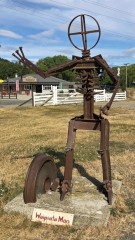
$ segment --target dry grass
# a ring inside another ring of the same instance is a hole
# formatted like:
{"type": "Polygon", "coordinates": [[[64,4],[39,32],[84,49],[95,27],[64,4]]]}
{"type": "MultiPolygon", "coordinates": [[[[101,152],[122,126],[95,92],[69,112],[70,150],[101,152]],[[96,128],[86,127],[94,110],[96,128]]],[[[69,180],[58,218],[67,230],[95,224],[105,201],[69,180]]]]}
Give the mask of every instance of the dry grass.
{"type": "MultiPolygon", "coordinates": [[[[24,216],[17,214],[8,214],[3,212],[3,206],[12,198],[22,191],[25,177],[28,167],[34,155],[39,152],[46,152],[52,156],[57,164],[63,169],[64,163],[64,149],[66,144],[68,123],[69,119],[82,113],[82,106],[71,105],[73,106],[51,106],[40,108],[24,108],[12,109],[4,108],[0,109],[0,118],[1,126],[0,141],[1,145],[0,156],[0,202],[1,206],[0,217],[0,227],[1,225],[0,240],[14,239],[18,240],[23,239],[39,240],[41,239],[66,240],[92,240],[96,239],[101,240],[127,239],[134,230],[135,226],[135,120],[135,114],[133,111],[120,108],[114,108],[110,113],[109,119],[111,124],[110,144],[110,148],[112,167],[112,174],[114,179],[122,180],[123,184],[114,206],[111,211],[111,216],[107,228],[86,227],[80,228],[68,227],[48,226],[31,222],[24,216]]],[[[75,167],[74,174],[85,174],[81,169],[86,169],[88,174],[96,177],[97,179],[102,177],[101,164],[97,152],[99,148],[99,132],[94,132],[78,131],[76,140],[75,151],[75,160],[81,167],[79,172],[75,167]]]]}

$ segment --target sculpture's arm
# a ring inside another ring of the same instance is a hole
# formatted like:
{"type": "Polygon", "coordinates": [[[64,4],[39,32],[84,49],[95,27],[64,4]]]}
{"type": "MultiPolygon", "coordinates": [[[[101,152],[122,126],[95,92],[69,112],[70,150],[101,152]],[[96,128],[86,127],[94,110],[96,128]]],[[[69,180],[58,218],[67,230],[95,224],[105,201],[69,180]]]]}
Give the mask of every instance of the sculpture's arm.
{"type": "Polygon", "coordinates": [[[56,73],[70,69],[77,64],[80,60],[75,59],[63,64],[56,67],[52,68],[47,71],[44,71],[39,68],[25,57],[24,53],[21,46],[20,48],[19,46],[19,50],[16,50],[15,53],[11,54],[19,60],[19,62],[24,63],[22,64],[26,65],[32,70],[38,74],[42,77],[44,78],[48,77],[52,75],[55,75],[56,73]]]}
{"type": "Polygon", "coordinates": [[[105,106],[101,108],[101,111],[106,115],[108,115],[108,111],[110,108],[114,99],[120,84],[119,78],[115,75],[114,71],[110,68],[106,61],[103,59],[101,55],[97,55],[99,56],[95,56],[94,58],[98,65],[99,65],[105,70],[106,70],[107,73],[114,83],[115,84],[115,88],[113,92],[112,96],[109,101],[105,106]]]}

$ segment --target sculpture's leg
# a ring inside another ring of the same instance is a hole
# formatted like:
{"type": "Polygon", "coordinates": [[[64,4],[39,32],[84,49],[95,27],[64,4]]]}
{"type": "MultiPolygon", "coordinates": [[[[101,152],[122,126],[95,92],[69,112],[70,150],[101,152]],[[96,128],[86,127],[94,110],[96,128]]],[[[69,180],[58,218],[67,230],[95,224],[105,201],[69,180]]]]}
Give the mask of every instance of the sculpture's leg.
{"type": "Polygon", "coordinates": [[[113,196],[112,189],[111,172],[110,156],[109,153],[109,123],[107,119],[102,119],[101,122],[101,134],[100,151],[102,163],[103,177],[103,186],[108,196],[108,202],[111,206],[112,202],[112,194],[113,196]]]}
{"type": "Polygon", "coordinates": [[[68,134],[66,150],[65,163],[64,179],[61,186],[61,196],[60,198],[62,201],[66,193],[71,192],[71,186],[72,188],[71,184],[72,176],[73,162],[74,146],[75,143],[76,129],[74,129],[74,126],[75,120],[70,120],[68,130],[68,134]]]}

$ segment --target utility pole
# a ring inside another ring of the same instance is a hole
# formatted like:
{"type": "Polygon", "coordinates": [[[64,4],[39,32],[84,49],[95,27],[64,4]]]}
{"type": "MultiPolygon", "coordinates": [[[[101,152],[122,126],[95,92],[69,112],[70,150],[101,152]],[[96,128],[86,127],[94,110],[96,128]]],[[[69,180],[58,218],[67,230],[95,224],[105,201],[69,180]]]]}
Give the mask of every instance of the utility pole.
{"type": "Polygon", "coordinates": [[[129,63],[126,63],[124,64],[126,68],[126,91],[127,89],[127,67],[129,63]]]}

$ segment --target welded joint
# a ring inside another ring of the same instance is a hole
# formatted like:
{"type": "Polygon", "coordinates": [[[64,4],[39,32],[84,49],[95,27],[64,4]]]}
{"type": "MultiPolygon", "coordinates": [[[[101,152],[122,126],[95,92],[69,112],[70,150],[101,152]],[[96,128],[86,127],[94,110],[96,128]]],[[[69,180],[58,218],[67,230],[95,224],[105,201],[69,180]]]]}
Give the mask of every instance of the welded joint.
{"type": "Polygon", "coordinates": [[[65,150],[65,152],[68,152],[73,150],[73,148],[71,147],[66,147],[65,150]]]}
{"type": "Polygon", "coordinates": [[[60,183],[60,179],[59,178],[55,178],[50,188],[50,190],[55,191],[60,183]]]}
{"type": "Polygon", "coordinates": [[[99,153],[97,154],[103,155],[105,152],[105,148],[104,150],[102,149],[101,149],[97,151],[99,153]]]}
{"type": "Polygon", "coordinates": [[[104,180],[103,183],[103,189],[104,187],[107,192],[112,191],[112,182],[109,180],[104,180]]]}
{"type": "Polygon", "coordinates": [[[73,186],[71,182],[68,180],[63,180],[62,184],[61,189],[63,193],[67,193],[70,192],[71,194],[72,186],[73,186]]]}

